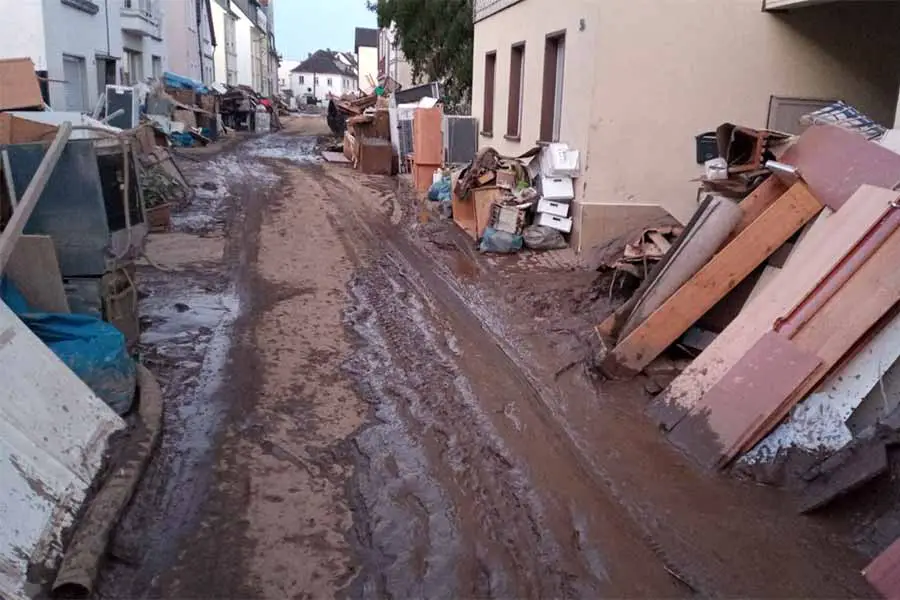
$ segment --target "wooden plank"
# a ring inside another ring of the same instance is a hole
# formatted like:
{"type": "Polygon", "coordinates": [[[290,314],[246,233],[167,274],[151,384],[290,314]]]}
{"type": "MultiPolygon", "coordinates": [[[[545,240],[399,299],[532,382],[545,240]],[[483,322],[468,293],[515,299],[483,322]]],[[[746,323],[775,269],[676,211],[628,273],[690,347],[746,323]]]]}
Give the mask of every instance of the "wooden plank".
{"type": "Polygon", "coordinates": [[[478,239],[482,237],[491,220],[491,206],[502,196],[502,189],[492,186],[473,189],[470,195],[474,206],[476,223],[477,235],[478,239]]]}
{"type": "Polygon", "coordinates": [[[59,160],[72,132],[72,123],[67,121],[60,126],[56,136],[47,151],[27,188],[19,201],[19,205],[0,235],[0,274],[2,274],[18,240],[40,197],[55,167],[59,160]]]}
{"type": "Polygon", "coordinates": [[[872,441],[868,444],[847,450],[848,457],[835,456],[831,458],[843,458],[842,462],[835,468],[814,478],[803,491],[799,503],[798,512],[805,514],[823,508],[836,499],[858,489],[887,471],[889,467],[886,447],[883,442],[872,441]]]}
{"type": "Polygon", "coordinates": [[[812,194],[821,202],[836,211],[852,196],[861,185],[866,184],[892,189],[900,180],[900,155],[875,143],[868,141],[858,134],[835,126],[823,125],[810,127],[799,138],[796,144],[786,152],[780,161],[797,167],[807,183],[812,194]]]}
{"type": "Polygon", "coordinates": [[[847,253],[870,228],[883,217],[891,202],[900,198],[899,192],[863,185],[843,208],[832,215],[818,218],[797,246],[778,275],[758,296],[748,303],[739,315],[717,338],[658,398],[648,410],[665,430],[674,427],[745,353],[771,328],[775,320],[794,307],[847,253]]]}
{"type": "Polygon", "coordinates": [[[14,212],[18,205],[18,198],[16,193],[8,150],[4,149],[0,152],[0,165],[4,174],[4,178],[6,183],[7,191],[11,206],[14,212]]]}
{"type": "Polygon", "coordinates": [[[863,574],[867,581],[886,599],[893,600],[900,598],[900,539],[898,539],[881,554],[877,557],[863,570],[863,574]]]}
{"type": "Polygon", "coordinates": [[[763,421],[777,408],[783,398],[799,386],[822,363],[818,357],[775,332],[769,332],[761,338],[731,370],[704,396],[702,405],[670,432],[669,439],[700,463],[711,468],[721,465],[733,456],[734,448],[740,445],[747,431],[763,421]]]}
{"type": "Polygon", "coordinates": [[[638,327],[615,347],[603,362],[603,372],[616,376],[637,373],[661,353],[721,299],[822,208],[818,201],[809,193],[803,183],[797,183],[771,206],[749,227],[711,259],[700,271],[679,289],[638,327]]]}
{"type": "Polygon", "coordinates": [[[871,327],[883,317],[900,300],[900,274],[895,266],[900,263],[900,231],[896,231],[859,269],[791,339],[795,344],[806,351],[813,352],[822,359],[822,364],[791,394],[783,398],[779,406],[766,421],[749,431],[738,450],[748,451],[785,418],[792,408],[813,389],[871,327]]]}
{"type": "Polygon", "coordinates": [[[729,239],[733,239],[748,227],[787,191],[788,187],[776,177],[771,176],[738,204],[742,212],[742,217],[733,231],[729,239]]]}
{"type": "Polygon", "coordinates": [[[6,273],[31,306],[41,311],[53,313],[66,313],[70,312],[54,244],[51,236],[31,235],[23,235],[18,241],[8,263],[6,273]]]}
{"type": "Polygon", "coordinates": [[[442,135],[443,111],[440,107],[430,109],[420,108],[415,109],[413,125],[414,132],[414,151],[416,164],[427,165],[443,165],[443,139],[442,135]]]}

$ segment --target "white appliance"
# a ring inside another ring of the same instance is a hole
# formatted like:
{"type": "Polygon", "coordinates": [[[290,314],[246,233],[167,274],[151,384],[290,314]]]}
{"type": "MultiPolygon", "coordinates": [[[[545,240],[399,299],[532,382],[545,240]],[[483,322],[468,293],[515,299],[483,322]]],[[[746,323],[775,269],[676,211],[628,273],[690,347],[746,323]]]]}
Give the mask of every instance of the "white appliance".
{"type": "Polygon", "coordinates": [[[562,217],[568,217],[570,208],[570,203],[567,201],[561,201],[549,200],[543,197],[539,202],[537,208],[537,213],[545,213],[562,217]]]}

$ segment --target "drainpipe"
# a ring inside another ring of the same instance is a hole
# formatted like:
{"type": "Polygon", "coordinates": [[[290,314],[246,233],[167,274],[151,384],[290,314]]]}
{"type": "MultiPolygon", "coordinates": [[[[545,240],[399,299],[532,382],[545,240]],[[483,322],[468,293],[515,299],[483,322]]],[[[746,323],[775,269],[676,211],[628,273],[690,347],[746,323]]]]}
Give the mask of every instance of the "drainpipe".
{"type": "Polygon", "coordinates": [[[203,63],[203,47],[201,25],[202,20],[201,13],[200,0],[195,0],[195,5],[198,47],[198,51],[200,74],[199,80],[205,84],[204,80],[203,63]]]}

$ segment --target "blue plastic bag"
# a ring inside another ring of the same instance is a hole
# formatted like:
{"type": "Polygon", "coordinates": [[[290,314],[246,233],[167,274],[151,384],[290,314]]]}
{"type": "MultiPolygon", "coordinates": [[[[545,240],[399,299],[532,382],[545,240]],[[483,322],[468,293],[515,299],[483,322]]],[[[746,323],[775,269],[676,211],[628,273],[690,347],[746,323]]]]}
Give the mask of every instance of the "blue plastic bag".
{"type": "Polygon", "coordinates": [[[485,229],[479,248],[481,252],[490,253],[515,253],[522,249],[524,243],[523,236],[501,231],[489,227],[485,229]]]}
{"type": "Polygon", "coordinates": [[[431,201],[440,202],[451,202],[451,178],[445,175],[438,181],[432,184],[429,190],[428,196],[431,201]]]}
{"type": "Polygon", "coordinates": [[[112,325],[89,315],[32,312],[26,301],[14,286],[5,277],[0,279],[0,297],[38,338],[42,340],[97,396],[120,415],[127,413],[132,406],[136,389],[136,368],[133,360],[128,353],[124,335],[112,325]]]}

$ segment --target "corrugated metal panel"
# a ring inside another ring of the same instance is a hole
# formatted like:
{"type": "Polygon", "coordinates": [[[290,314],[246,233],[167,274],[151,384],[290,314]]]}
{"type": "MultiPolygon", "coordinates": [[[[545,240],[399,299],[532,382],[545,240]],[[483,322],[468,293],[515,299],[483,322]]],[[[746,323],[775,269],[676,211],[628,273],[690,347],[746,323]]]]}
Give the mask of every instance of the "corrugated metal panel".
{"type": "Polygon", "coordinates": [[[88,489],[101,466],[109,435],[124,427],[124,422],[86,387],[12,312],[4,303],[0,302],[0,362],[3,366],[3,384],[0,388],[0,479],[3,483],[0,495],[0,597],[25,600],[26,575],[29,565],[53,566],[61,550],[60,534],[71,525],[88,489]]]}
{"type": "Polygon", "coordinates": [[[474,9],[474,21],[477,22],[486,18],[506,8],[507,8],[524,0],[475,0],[474,9]]]}

